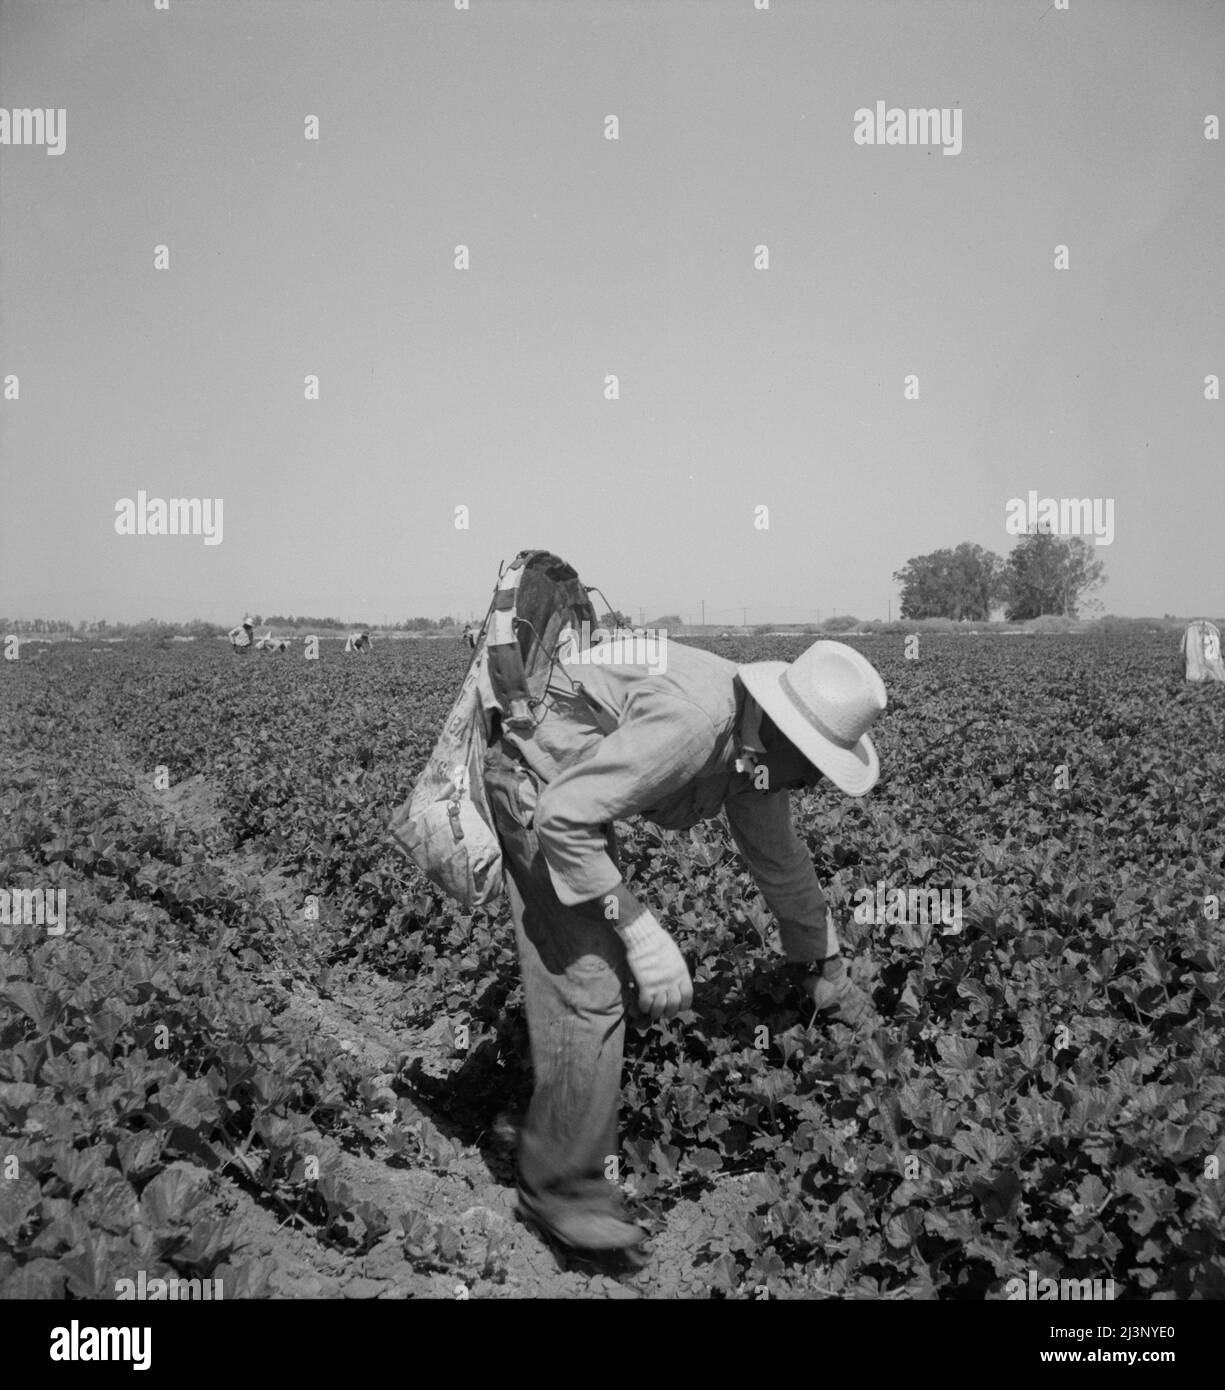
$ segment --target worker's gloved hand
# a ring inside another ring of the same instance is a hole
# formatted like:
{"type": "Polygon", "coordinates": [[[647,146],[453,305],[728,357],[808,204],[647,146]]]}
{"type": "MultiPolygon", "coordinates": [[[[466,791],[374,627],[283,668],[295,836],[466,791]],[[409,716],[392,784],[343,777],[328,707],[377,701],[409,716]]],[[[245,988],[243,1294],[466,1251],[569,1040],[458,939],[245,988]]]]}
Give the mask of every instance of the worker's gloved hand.
{"type": "Polygon", "coordinates": [[[638,1008],[654,1021],[671,1017],[691,1006],[693,995],[692,981],[684,960],[675,943],[649,911],[645,910],[627,924],[617,923],[614,927],[626,947],[628,964],[639,991],[638,1008]]]}
{"type": "Polygon", "coordinates": [[[798,983],[814,1009],[814,1019],[824,1022],[841,1022],[856,1027],[870,1026],[880,1021],[869,996],[851,980],[843,957],[839,954],[816,966],[791,966],[798,983]]]}

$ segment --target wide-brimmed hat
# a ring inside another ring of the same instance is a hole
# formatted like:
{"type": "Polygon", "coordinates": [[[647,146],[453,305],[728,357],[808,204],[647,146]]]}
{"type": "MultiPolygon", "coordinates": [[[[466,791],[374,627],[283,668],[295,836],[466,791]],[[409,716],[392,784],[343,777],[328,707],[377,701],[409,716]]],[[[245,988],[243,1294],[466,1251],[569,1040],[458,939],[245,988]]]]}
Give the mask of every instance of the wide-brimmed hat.
{"type": "Polygon", "coordinates": [[[248,618],[244,618],[244,619],[241,625],[244,627],[253,628],[253,622],[248,618]]]}
{"type": "Polygon", "coordinates": [[[879,760],[867,731],[886,707],[887,695],[881,676],[863,656],[845,643],[821,640],[813,644],[793,662],[765,661],[741,665],[737,671],[744,685],[780,731],[812,763],[846,793],[853,796],[865,795],[879,778],[879,760]]]}

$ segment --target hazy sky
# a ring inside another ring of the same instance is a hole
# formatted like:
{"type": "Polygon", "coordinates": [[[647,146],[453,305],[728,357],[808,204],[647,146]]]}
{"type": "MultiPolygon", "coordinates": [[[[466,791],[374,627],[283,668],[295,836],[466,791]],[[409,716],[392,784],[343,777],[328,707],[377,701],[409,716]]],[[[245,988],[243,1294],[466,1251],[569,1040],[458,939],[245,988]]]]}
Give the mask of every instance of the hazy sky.
{"type": "Polygon", "coordinates": [[[1022,0],[901,4],[867,0],[631,0],[357,0],[168,0],[0,0],[0,105],[66,110],[66,149],[0,145],[0,378],[19,377],[19,399],[0,400],[0,614],[235,620],[246,610],[370,620],[484,609],[501,560],[530,545],[555,549],[622,609],[732,621],[885,614],[906,558],[969,539],[1006,554],[1005,503],[1023,495],[1113,498],[1115,540],[1103,548],[1106,611],[1144,615],[1225,609],[1225,402],[1205,400],[1205,376],[1225,372],[1225,146],[1204,138],[1205,116],[1225,117],[1225,6],[1218,0],[1022,0]],[[141,489],[151,498],[223,498],[223,538],[116,535],[115,505],[141,489]],[[856,111],[877,105],[960,110],[962,147],[856,144],[856,111]],[[619,377],[620,399],[605,400],[605,374],[619,377]]]}

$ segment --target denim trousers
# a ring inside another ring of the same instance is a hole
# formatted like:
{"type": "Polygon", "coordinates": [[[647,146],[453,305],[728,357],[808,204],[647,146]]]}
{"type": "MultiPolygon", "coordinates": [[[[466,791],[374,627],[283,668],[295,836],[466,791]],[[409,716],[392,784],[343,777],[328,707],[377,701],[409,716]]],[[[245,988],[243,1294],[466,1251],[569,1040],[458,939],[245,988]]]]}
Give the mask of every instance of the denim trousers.
{"type": "MultiPolygon", "coordinates": [[[[534,1088],[519,1140],[518,1185],[520,1208],[545,1226],[557,1230],[578,1213],[624,1216],[624,1205],[616,1183],[618,1146],[617,1122],[630,976],[623,944],[604,915],[601,899],[575,906],[563,906],[554,891],[532,822],[540,784],[536,775],[500,742],[490,747],[484,763],[486,788],[502,850],[524,989],[534,1088]]],[[[617,863],[615,836],[611,824],[606,832],[609,855],[617,863]]]]}

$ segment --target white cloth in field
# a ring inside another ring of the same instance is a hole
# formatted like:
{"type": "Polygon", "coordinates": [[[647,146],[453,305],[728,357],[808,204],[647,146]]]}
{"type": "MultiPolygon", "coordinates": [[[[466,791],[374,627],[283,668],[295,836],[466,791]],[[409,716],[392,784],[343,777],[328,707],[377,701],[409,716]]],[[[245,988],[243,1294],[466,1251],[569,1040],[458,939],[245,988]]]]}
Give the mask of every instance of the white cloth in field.
{"type": "Polygon", "coordinates": [[[1221,635],[1216,625],[1205,620],[1197,620],[1189,625],[1185,631],[1182,644],[1182,652],[1185,665],[1185,678],[1189,681],[1225,681],[1225,664],[1222,660],[1221,635]]]}

